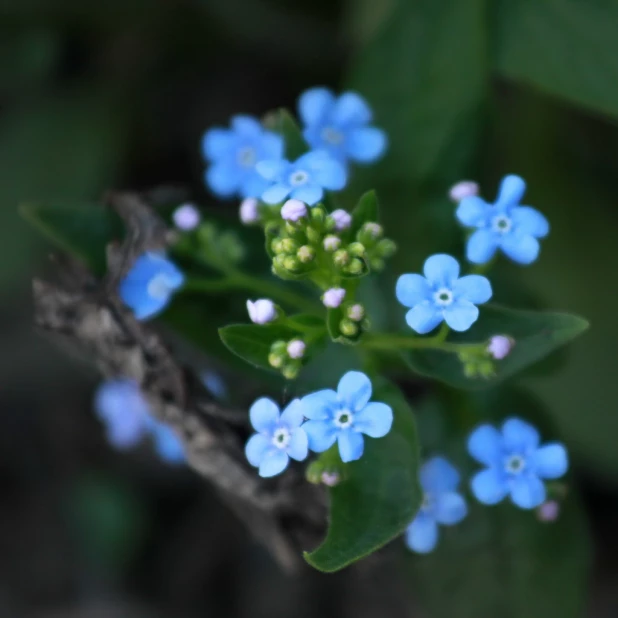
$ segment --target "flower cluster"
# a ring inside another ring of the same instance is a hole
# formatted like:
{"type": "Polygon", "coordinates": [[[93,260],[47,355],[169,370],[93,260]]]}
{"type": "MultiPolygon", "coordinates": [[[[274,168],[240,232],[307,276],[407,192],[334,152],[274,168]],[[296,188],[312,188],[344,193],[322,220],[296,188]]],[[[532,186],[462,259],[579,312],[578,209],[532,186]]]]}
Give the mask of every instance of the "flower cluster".
{"type": "Polygon", "coordinates": [[[301,368],[303,359],[307,345],[301,338],[295,338],[288,341],[280,340],[275,341],[271,346],[268,358],[269,363],[273,368],[281,370],[282,375],[288,379],[295,379],[301,368]]]}

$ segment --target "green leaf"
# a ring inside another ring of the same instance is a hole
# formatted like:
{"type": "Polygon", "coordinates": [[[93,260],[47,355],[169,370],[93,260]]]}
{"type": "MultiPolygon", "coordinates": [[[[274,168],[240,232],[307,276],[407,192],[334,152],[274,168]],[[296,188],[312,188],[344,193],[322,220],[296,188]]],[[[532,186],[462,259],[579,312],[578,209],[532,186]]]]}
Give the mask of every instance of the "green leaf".
{"type": "Polygon", "coordinates": [[[388,384],[375,389],[373,400],[385,402],[392,407],[394,414],[393,428],[387,436],[379,439],[365,438],[365,451],[360,460],[348,464],[346,471],[349,475],[345,481],[331,490],[330,523],[326,539],[315,551],[305,554],[306,560],[314,567],[325,572],[334,572],[375,551],[400,534],[413,518],[421,503],[421,491],[418,480],[419,457],[416,431],[413,413],[403,395],[395,386],[388,384]]]}
{"type": "Polygon", "coordinates": [[[349,231],[350,237],[354,238],[363,225],[368,222],[378,222],[379,218],[379,207],[376,192],[372,190],[363,194],[352,212],[352,223],[349,231]]]}
{"type": "Polygon", "coordinates": [[[495,36],[496,46],[495,67],[498,72],[511,79],[529,84],[543,91],[596,111],[618,116],[618,38],[615,33],[618,20],[618,5],[614,2],[592,2],[588,0],[543,0],[535,3],[522,0],[500,0],[495,12],[496,18],[495,36]]]}
{"type": "Polygon", "coordinates": [[[326,328],[324,318],[316,315],[308,314],[295,314],[287,317],[286,324],[292,328],[298,329],[300,331],[312,331],[326,328]]]}
{"type": "Polygon", "coordinates": [[[274,117],[267,119],[265,124],[283,136],[285,143],[285,155],[288,160],[293,161],[310,150],[303,137],[300,129],[295,120],[286,109],[280,109],[274,113],[274,117]]]}
{"type": "Polygon", "coordinates": [[[439,350],[423,349],[410,350],[403,353],[404,359],[412,370],[422,375],[435,378],[460,388],[481,388],[490,386],[516,373],[538,361],[584,332],[588,327],[588,322],[582,318],[574,315],[558,313],[514,310],[490,305],[480,307],[480,317],[470,330],[460,336],[451,338],[455,342],[476,342],[481,343],[488,340],[492,335],[503,334],[512,337],[515,341],[515,345],[509,355],[501,361],[496,361],[496,375],[491,378],[466,378],[463,372],[463,367],[456,354],[439,350]]]}

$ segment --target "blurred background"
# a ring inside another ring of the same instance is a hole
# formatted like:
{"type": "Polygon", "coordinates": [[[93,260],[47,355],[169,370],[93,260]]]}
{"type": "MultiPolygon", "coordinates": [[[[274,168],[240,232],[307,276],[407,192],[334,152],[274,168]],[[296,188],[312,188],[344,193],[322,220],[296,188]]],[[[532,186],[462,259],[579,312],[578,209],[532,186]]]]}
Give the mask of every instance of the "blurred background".
{"type": "MultiPolygon", "coordinates": [[[[200,142],[203,131],[240,111],[260,115],[283,105],[293,109],[298,94],[312,85],[355,88],[367,98],[391,140],[390,152],[379,164],[354,177],[352,190],[376,186],[387,231],[400,245],[385,291],[399,272],[416,270],[430,252],[461,251],[461,240],[446,193],[453,183],[466,177],[481,182],[483,196],[492,200],[499,180],[505,173],[520,173],[528,182],[527,201],[547,215],[553,225],[538,262],[527,269],[501,263],[494,278],[501,280],[498,301],[576,312],[590,319],[593,328],[567,350],[520,380],[552,419],[557,434],[568,444],[589,525],[573,562],[581,584],[570,598],[572,615],[615,618],[618,614],[618,381],[615,377],[618,336],[615,239],[618,215],[618,2],[607,0],[129,0],[86,3],[73,0],[2,0],[0,7],[0,443],[0,616],[12,618],[291,617],[472,616],[476,618],[552,616],[552,599],[530,585],[544,563],[541,556],[521,567],[507,551],[484,562],[496,581],[486,586],[478,578],[478,596],[489,601],[452,612],[419,601],[431,587],[434,599],[460,593],[467,581],[439,584],[440,569],[419,580],[420,562],[410,571],[402,568],[399,543],[380,556],[328,577],[307,569],[295,577],[285,576],[200,479],[187,469],[162,464],[148,447],[124,454],[111,449],[91,408],[98,375],[70,358],[31,330],[30,280],[45,270],[50,247],[18,217],[17,205],[30,200],[97,200],[108,189],[146,190],[169,185],[183,188],[198,203],[236,214],[237,203],[219,204],[204,189],[200,142]],[[516,600],[538,593],[529,606],[516,600]]],[[[376,311],[378,324],[401,318],[389,289],[376,311]]],[[[460,573],[475,568],[472,551],[459,564],[460,573]]],[[[556,547],[564,548],[575,540],[562,535],[556,547]]]]}

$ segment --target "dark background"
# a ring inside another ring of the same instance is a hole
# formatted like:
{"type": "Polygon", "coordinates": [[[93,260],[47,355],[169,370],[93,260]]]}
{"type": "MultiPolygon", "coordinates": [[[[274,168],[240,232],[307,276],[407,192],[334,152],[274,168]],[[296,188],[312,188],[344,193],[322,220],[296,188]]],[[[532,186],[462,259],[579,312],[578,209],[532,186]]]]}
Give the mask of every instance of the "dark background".
{"type": "MultiPolygon", "coordinates": [[[[555,361],[523,380],[541,399],[573,456],[574,477],[582,490],[591,528],[593,566],[585,616],[618,616],[618,517],[617,312],[615,239],[618,160],[618,3],[580,0],[495,1],[329,0],[135,0],[96,2],[65,0],[4,0],[0,5],[0,518],[0,616],[42,618],[243,616],[433,616],[418,606],[415,584],[399,566],[400,546],[389,548],[378,567],[370,560],[333,577],[307,571],[294,578],[284,576],[194,473],[160,464],[147,447],[125,455],[111,450],[92,411],[91,400],[98,376],[32,332],[29,283],[34,274],[46,271],[49,246],[18,218],[17,205],[32,200],[98,199],[107,188],[145,190],[164,185],[181,186],[200,204],[235,210],[238,204],[218,205],[203,187],[199,143],[204,130],[238,112],[261,114],[283,105],[293,109],[297,95],[310,85],[353,86],[366,96],[393,142],[387,157],[354,183],[378,186],[386,228],[400,245],[391,274],[417,268],[428,253],[459,247],[460,239],[445,193],[453,182],[469,176],[480,181],[489,200],[504,173],[519,173],[529,181],[528,201],[547,215],[553,226],[538,263],[527,269],[505,264],[498,271],[513,302],[576,312],[589,318],[593,328],[555,361]]],[[[384,302],[382,323],[397,309],[384,302]]]]}

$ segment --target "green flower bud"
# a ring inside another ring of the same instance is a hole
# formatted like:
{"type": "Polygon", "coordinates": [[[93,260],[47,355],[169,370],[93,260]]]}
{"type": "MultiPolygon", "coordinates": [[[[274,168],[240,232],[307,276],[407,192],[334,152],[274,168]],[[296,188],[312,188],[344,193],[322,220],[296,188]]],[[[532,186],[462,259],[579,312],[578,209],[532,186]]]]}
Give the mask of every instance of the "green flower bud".
{"type": "Polygon", "coordinates": [[[334,235],[327,235],[324,239],[323,244],[324,250],[328,252],[333,252],[339,249],[341,245],[341,239],[334,235]]]}
{"type": "Polygon", "coordinates": [[[321,232],[311,226],[307,226],[305,231],[308,241],[312,244],[317,244],[321,242],[322,236],[321,232]]]}
{"type": "Polygon", "coordinates": [[[298,225],[301,225],[288,221],[286,221],[285,226],[285,230],[287,234],[291,236],[295,236],[298,232],[299,230],[298,225]]]}
{"type": "Polygon", "coordinates": [[[359,333],[359,329],[358,325],[354,322],[348,319],[342,319],[339,325],[339,329],[341,333],[347,337],[355,337],[359,333]]]}
{"type": "Polygon", "coordinates": [[[363,257],[366,252],[366,248],[362,243],[358,242],[352,242],[347,248],[350,254],[355,257],[363,257]]]}
{"type": "Polygon", "coordinates": [[[307,481],[313,484],[321,484],[321,476],[324,469],[324,464],[320,460],[316,460],[311,462],[306,469],[305,476],[307,481]]]}
{"type": "Polygon", "coordinates": [[[316,206],[310,209],[311,216],[311,220],[319,227],[324,223],[326,217],[326,213],[324,209],[320,206],[316,206]]]}
{"type": "Polygon", "coordinates": [[[276,354],[271,352],[268,357],[268,360],[270,365],[275,368],[281,368],[283,365],[285,361],[285,357],[284,355],[276,354]]]}
{"type": "Polygon", "coordinates": [[[376,252],[380,257],[387,258],[391,257],[396,251],[397,247],[395,242],[390,239],[385,238],[380,241],[375,248],[376,252]]]}
{"type": "Polygon", "coordinates": [[[483,360],[478,362],[477,369],[479,375],[484,378],[488,378],[492,377],[495,373],[495,369],[494,364],[491,360],[483,360]]]}
{"type": "Polygon", "coordinates": [[[281,356],[285,356],[287,352],[287,342],[283,340],[276,340],[271,346],[270,350],[271,354],[275,354],[281,356]]]}
{"type": "Polygon", "coordinates": [[[383,259],[378,257],[371,257],[370,260],[370,266],[373,271],[377,271],[378,272],[383,270],[385,266],[385,263],[383,259]]]}
{"type": "Polygon", "coordinates": [[[364,265],[363,261],[357,258],[353,258],[349,264],[344,268],[345,273],[353,275],[358,275],[362,273],[364,269],[364,265]]]}
{"type": "Polygon", "coordinates": [[[285,269],[284,263],[287,257],[286,255],[282,254],[277,254],[273,259],[273,263],[275,268],[281,269],[285,269]]]}
{"type": "Polygon", "coordinates": [[[283,260],[283,266],[286,270],[294,272],[300,270],[301,264],[297,258],[297,257],[287,255],[283,260]]]}
{"type": "Polygon", "coordinates": [[[271,249],[273,253],[277,255],[278,254],[283,253],[282,243],[282,239],[280,238],[274,238],[271,242],[271,249]]]}
{"type": "Polygon", "coordinates": [[[338,249],[333,255],[333,262],[337,267],[341,268],[347,265],[350,261],[350,256],[348,252],[343,249],[338,249]]]}
{"type": "Polygon", "coordinates": [[[363,331],[367,331],[371,329],[371,322],[369,318],[367,317],[365,317],[361,322],[361,327],[363,331]]]}
{"type": "Polygon", "coordinates": [[[285,238],[280,241],[280,246],[283,253],[292,254],[297,252],[299,247],[295,241],[290,238],[285,238]]]}
{"type": "Polygon", "coordinates": [[[361,229],[361,233],[365,235],[369,238],[376,240],[382,237],[383,233],[383,227],[377,223],[373,222],[369,222],[365,223],[361,229]]]}
{"type": "Polygon", "coordinates": [[[315,249],[308,245],[303,245],[298,249],[297,256],[300,261],[305,264],[311,262],[315,257],[315,249]]]}
{"type": "Polygon", "coordinates": [[[289,380],[295,379],[300,371],[301,367],[301,363],[297,361],[291,361],[282,368],[282,373],[285,378],[289,380]]]}

